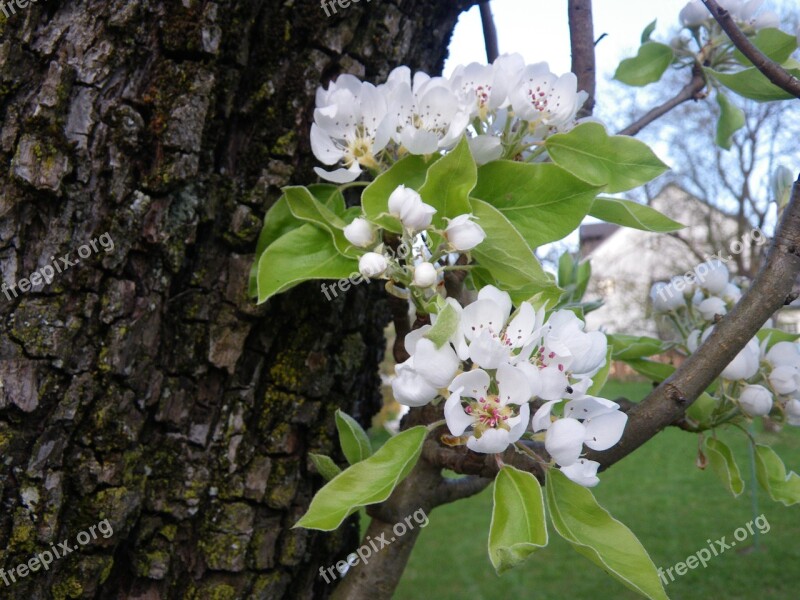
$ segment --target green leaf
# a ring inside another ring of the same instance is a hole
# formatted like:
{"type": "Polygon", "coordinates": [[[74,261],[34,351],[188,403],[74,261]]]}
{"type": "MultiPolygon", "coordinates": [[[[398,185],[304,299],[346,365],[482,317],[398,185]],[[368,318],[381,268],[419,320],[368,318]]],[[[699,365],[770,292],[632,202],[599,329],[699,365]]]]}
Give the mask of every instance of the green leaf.
{"type": "Polygon", "coordinates": [[[451,218],[470,212],[469,196],[477,181],[477,168],[466,138],[462,137],[457,146],[428,168],[427,178],[419,191],[424,202],[434,207],[438,211],[433,217],[433,225],[442,228],[446,225],[444,218],[451,218]]]}
{"type": "Polygon", "coordinates": [[[680,230],[686,226],[671,219],[649,206],[628,200],[614,198],[598,197],[594,202],[589,213],[593,217],[612,223],[636,229],[663,233],[680,230]]]}
{"type": "Polygon", "coordinates": [[[744,482],[741,476],[739,469],[732,452],[726,444],[716,438],[706,437],[704,444],[704,448],[706,456],[713,470],[721,480],[728,490],[732,493],[734,497],[738,497],[744,490],[744,482]]]}
{"type": "Polygon", "coordinates": [[[792,471],[787,474],[784,463],[771,447],[766,445],[756,444],[756,472],[759,483],[774,501],[783,503],[786,507],[800,502],[800,476],[792,471]]]}
{"type": "Polygon", "coordinates": [[[370,442],[366,433],[357,421],[342,411],[337,409],[335,416],[336,424],[339,436],[339,440],[344,454],[349,464],[353,465],[367,458],[372,455],[372,450],[370,442]]]}
{"type": "Polygon", "coordinates": [[[659,383],[665,380],[675,371],[675,367],[669,364],[643,359],[629,359],[624,361],[640,374],[654,381],[659,383]]]}
{"type": "Polygon", "coordinates": [[[720,109],[720,113],[717,124],[716,133],[716,144],[727,151],[731,148],[733,135],[745,125],[745,116],[743,111],[738,107],[732,104],[727,97],[721,92],[717,92],[716,99],[720,109]]]}
{"type": "Polygon", "coordinates": [[[593,562],[627,587],[651,599],[668,600],[654,564],[645,549],[633,533],[598,504],[590,490],[573,482],[557,469],[549,469],[547,473],[546,491],[548,507],[553,524],[557,532],[572,545],[575,550],[593,562]]]}
{"type": "Polygon", "coordinates": [[[648,356],[659,354],[671,347],[658,339],[645,336],[637,336],[621,334],[607,334],[608,343],[613,349],[613,358],[616,360],[625,360],[636,359],[648,356]]]}
{"type": "Polygon", "coordinates": [[[624,59],[619,65],[615,73],[614,78],[628,85],[635,86],[643,86],[660,80],[666,70],[673,61],[674,55],[671,47],[658,42],[646,41],[640,47],[635,57],[624,59]]]}
{"type": "Polygon", "coordinates": [[[531,474],[507,465],[502,467],[495,480],[493,494],[493,508],[488,543],[489,555],[493,566],[499,574],[520,564],[532,553],[548,544],[548,535],[545,519],[544,500],[540,484],[536,478],[531,474]]]}
{"type": "MultiPolygon", "coordinates": [[[[779,64],[783,64],[797,48],[797,37],[775,28],[765,28],[759,30],[756,34],[750,41],[769,58],[779,64]]],[[[737,48],[734,52],[734,57],[742,64],[746,66],[751,66],[754,64],[748,59],[737,48]]]]}
{"type": "Polygon", "coordinates": [[[782,341],[794,342],[800,339],[800,334],[795,334],[772,328],[763,328],[756,333],[759,342],[763,342],[765,339],[769,339],[767,346],[767,350],[775,344],[782,341]]]}
{"type": "Polygon", "coordinates": [[[329,481],[336,477],[342,471],[329,456],[311,453],[308,453],[318,473],[327,481],[329,481]]]}
{"type": "Polygon", "coordinates": [[[606,382],[612,365],[613,364],[612,357],[613,348],[610,344],[607,349],[605,365],[592,377],[592,384],[586,394],[595,396],[599,394],[606,382]]]}
{"type": "Polygon", "coordinates": [[[452,337],[459,325],[459,316],[454,307],[450,304],[446,304],[436,316],[436,321],[430,330],[424,336],[432,341],[437,349],[442,347],[452,337]]]}
{"type": "Polygon", "coordinates": [[[686,411],[686,416],[696,424],[701,429],[710,429],[714,424],[712,418],[718,406],[718,402],[708,392],[703,392],[689,407],[686,411]]]}
{"type": "Polygon", "coordinates": [[[655,29],[657,24],[657,19],[656,19],[646,26],[641,35],[640,41],[642,45],[643,44],[649,41],[651,36],[655,29]]]}
{"type": "Polygon", "coordinates": [[[576,263],[571,254],[566,250],[559,258],[558,267],[557,280],[560,287],[564,288],[573,282],[573,277],[576,263]]]}
{"type": "MultiPolygon", "coordinates": [[[[284,193],[266,213],[263,226],[257,244],[254,262],[251,269],[248,288],[249,296],[257,297],[257,283],[258,261],[265,249],[272,243],[287,233],[302,226],[304,222],[293,215],[284,193]]],[[[343,215],[345,211],[345,200],[338,187],[330,184],[313,184],[307,187],[314,196],[337,215],[343,215]]]]}
{"type": "MultiPolygon", "coordinates": [[[[718,80],[721,84],[740,95],[746,98],[761,102],[794,99],[794,96],[773,84],[754,66],[735,73],[722,73],[709,68],[705,68],[706,73],[718,80]]],[[[796,78],[800,78],[800,69],[787,69],[796,78]]]]}
{"type": "Polygon", "coordinates": [[[258,265],[257,283],[259,304],[264,302],[276,294],[284,292],[304,281],[315,279],[344,279],[358,274],[358,261],[342,256],[336,249],[329,234],[310,224],[306,224],[291,231],[269,246],[260,257],[258,265]]]}
{"type": "Polygon", "coordinates": [[[546,141],[546,147],[550,156],[554,162],[583,180],[595,186],[606,186],[606,191],[614,193],[628,190],[648,182],[663,173],[668,168],[645,143],[627,136],[609,136],[603,125],[591,121],[577,126],[569,132],[550,136],[546,141]]]}
{"type": "Polygon", "coordinates": [[[499,288],[511,292],[519,291],[519,295],[512,293],[512,300],[522,297],[526,299],[538,292],[545,292],[548,299],[557,299],[561,294],[551,277],[545,273],[535,255],[521,235],[513,225],[499,210],[482,200],[472,198],[471,203],[472,212],[488,237],[482,243],[471,251],[472,255],[489,276],[494,280],[499,288]]]}
{"type": "Polygon", "coordinates": [[[341,255],[355,258],[364,252],[351,245],[344,235],[343,229],[346,224],[343,218],[336,214],[313,196],[307,188],[300,186],[284,187],[284,194],[290,210],[295,217],[303,221],[309,222],[326,231],[330,234],[334,245],[341,255]]]}
{"type": "Polygon", "coordinates": [[[584,181],[555,164],[547,163],[526,163],[503,160],[497,160],[478,168],[478,182],[472,195],[493,205],[516,227],[531,248],[562,239],[577,228],[587,213],[600,188],[584,181]]]}
{"type": "Polygon", "coordinates": [[[590,260],[586,259],[577,263],[574,298],[576,301],[580,301],[584,295],[591,277],[592,270],[590,260]]]}
{"type": "Polygon", "coordinates": [[[324,486],[314,497],[307,512],[294,526],[327,531],[334,530],[343,522],[345,518],[362,506],[382,502],[388,498],[398,483],[406,477],[418,460],[427,431],[426,427],[419,426],[408,429],[391,438],[370,457],[348,468],[324,486]]]}
{"type": "Polygon", "coordinates": [[[423,156],[411,155],[404,157],[370,183],[363,191],[361,201],[367,219],[394,233],[402,233],[402,226],[399,220],[388,215],[388,200],[390,195],[398,186],[402,185],[418,191],[425,181],[428,168],[439,158],[438,154],[426,160],[423,156]]]}

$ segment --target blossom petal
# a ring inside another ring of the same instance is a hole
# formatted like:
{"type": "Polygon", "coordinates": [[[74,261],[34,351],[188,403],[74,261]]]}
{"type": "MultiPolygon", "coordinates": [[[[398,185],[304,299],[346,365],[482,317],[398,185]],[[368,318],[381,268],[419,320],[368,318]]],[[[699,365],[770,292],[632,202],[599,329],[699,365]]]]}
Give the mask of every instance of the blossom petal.
{"type": "Polygon", "coordinates": [[[480,438],[470,437],[467,442],[467,447],[476,452],[490,454],[503,452],[508,447],[511,442],[509,432],[504,429],[496,429],[492,428],[484,431],[480,438]]]}
{"type": "Polygon", "coordinates": [[[458,369],[460,362],[454,351],[448,343],[437,349],[434,343],[425,337],[417,342],[415,354],[415,369],[433,385],[438,388],[445,387],[450,384],[458,369]]]}
{"type": "Polygon", "coordinates": [[[480,290],[478,296],[478,300],[490,300],[499,306],[502,312],[503,324],[507,320],[512,308],[512,304],[510,296],[508,292],[502,291],[491,285],[487,285],[480,290]]]}
{"type": "Polygon", "coordinates": [[[529,341],[536,327],[536,319],[537,315],[531,304],[527,302],[523,302],[520,306],[518,314],[512,319],[506,328],[506,338],[513,348],[519,348],[525,346],[529,341]]]}
{"type": "Polygon", "coordinates": [[[562,466],[560,469],[569,479],[576,483],[585,487],[595,487],[599,482],[597,475],[597,471],[600,465],[598,462],[585,459],[579,459],[578,461],[568,466],[562,466]]]}
{"type": "Polygon", "coordinates": [[[586,433],[585,443],[587,447],[596,450],[605,450],[616,444],[621,438],[628,419],[628,415],[618,410],[613,410],[599,415],[585,421],[586,433]]]}
{"type": "Polygon", "coordinates": [[[463,434],[465,430],[473,424],[475,419],[464,411],[461,402],[461,396],[462,388],[458,388],[452,392],[445,403],[444,410],[444,414],[450,433],[455,436],[459,436],[463,434]]]}
{"type": "Polygon", "coordinates": [[[490,299],[479,299],[465,307],[463,311],[462,318],[464,333],[468,340],[471,341],[485,330],[488,330],[497,335],[502,331],[508,313],[504,312],[504,307],[490,299]]]}
{"type": "Polygon", "coordinates": [[[533,417],[531,425],[532,425],[532,431],[536,432],[549,429],[552,424],[551,417],[553,406],[561,400],[550,400],[552,401],[545,402],[536,412],[533,417]]]}
{"type": "Polygon", "coordinates": [[[487,330],[483,330],[478,336],[474,338],[469,346],[469,356],[474,363],[483,368],[490,369],[498,368],[501,364],[509,362],[511,357],[510,350],[506,345],[502,343],[498,337],[487,330]]]}
{"type": "Polygon", "coordinates": [[[568,466],[576,462],[580,456],[586,434],[586,427],[575,419],[563,418],[556,421],[548,428],[545,440],[545,447],[548,452],[560,466],[568,466]]]}
{"type": "Polygon", "coordinates": [[[454,378],[448,389],[451,391],[462,388],[461,395],[475,399],[485,398],[488,394],[490,379],[489,375],[480,368],[460,374],[454,378]]]}
{"type": "Polygon", "coordinates": [[[564,416],[579,419],[590,419],[605,413],[619,409],[619,404],[606,399],[592,396],[585,396],[570,401],[565,405],[564,416]]]}
{"type": "Polygon", "coordinates": [[[412,407],[424,406],[436,397],[437,393],[437,389],[433,386],[413,369],[413,358],[396,366],[396,376],[391,383],[394,396],[399,403],[412,407]]]}
{"type": "Polygon", "coordinates": [[[531,397],[530,389],[526,375],[521,371],[507,363],[503,363],[498,367],[496,378],[499,388],[499,397],[501,405],[512,404],[516,404],[520,405],[527,404],[531,397]]]}

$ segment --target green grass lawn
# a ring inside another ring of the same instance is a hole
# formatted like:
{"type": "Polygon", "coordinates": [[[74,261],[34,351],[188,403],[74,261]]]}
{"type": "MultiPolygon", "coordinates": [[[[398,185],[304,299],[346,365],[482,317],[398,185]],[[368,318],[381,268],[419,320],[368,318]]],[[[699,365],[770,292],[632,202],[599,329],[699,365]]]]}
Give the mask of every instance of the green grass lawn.
{"type": "MultiPolygon", "coordinates": [[[[593,491],[601,504],[636,533],[657,566],[668,568],[724,535],[730,543],[734,531],[754,518],[750,494],[750,466],[747,446],[741,433],[726,431],[720,437],[732,446],[747,486],[744,494],[734,500],[711,470],[702,471],[695,467],[698,436],[670,428],[601,476],[601,482],[593,491]]],[[[498,578],[488,560],[487,537],[492,507],[491,488],[475,497],[435,509],[421,534],[395,598],[413,600],[421,598],[456,599],[520,598],[594,600],[639,598],[569,547],[551,528],[549,546],[536,553],[524,564],[498,578]]],[[[754,550],[752,536],[710,561],[706,568],[693,569],[666,588],[671,598],[681,600],[750,600],[757,599],[792,600],[800,598],[800,506],[786,508],[758,493],[758,514],[763,513],[772,529],[758,538],[759,548],[754,550]]],[[[800,471],[800,429],[788,427],[780,434],[759,433],[758,438],[773,445],[791,470],[800,471]]],[[[647,392],[647,384],[610,382],[602,393],[607,398],[623,396],[638,400],[647,392]]]]}

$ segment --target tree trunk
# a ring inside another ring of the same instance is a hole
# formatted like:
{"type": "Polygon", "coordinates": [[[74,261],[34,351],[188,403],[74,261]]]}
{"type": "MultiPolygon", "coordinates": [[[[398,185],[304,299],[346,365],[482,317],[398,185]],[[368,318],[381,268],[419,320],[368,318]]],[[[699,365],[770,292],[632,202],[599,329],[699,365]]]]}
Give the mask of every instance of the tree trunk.
{"type": "Polygon", "coordinates": [[[332,535],[291,528],[323,481],[310,469],[309,451],[340,457],[332,415],[339,406],[367,425],[380,403],[377,367],[383,355],[383,328],[390,315],[380,287],[363,285],[328,303],[316,284],[304,285],[257,308],[245,291],[262,218],[284,185],[313,182],[308,134],[315,87],[346,71],[376,82],[399,63],[437,73],[463,1],[363,0],[328,18],[318,2],[158,0],[41,0],[0,19],[0,272],[6,285],[0,298],[0,574],[2,598],[319,598],[333,591],[318,574],[359,546],[355,519],[332,535]],[[63,541],[78,549],[25,576],[17,566],[63,541]],[[106,537],[96,525],[106,519],[114,532],[106,537]]]}

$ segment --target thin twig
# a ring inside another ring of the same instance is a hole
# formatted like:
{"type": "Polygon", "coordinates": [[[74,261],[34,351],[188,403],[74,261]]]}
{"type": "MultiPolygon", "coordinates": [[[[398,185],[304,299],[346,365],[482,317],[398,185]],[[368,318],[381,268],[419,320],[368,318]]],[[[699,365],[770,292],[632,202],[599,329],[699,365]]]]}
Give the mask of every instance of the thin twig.
{"type": "Polygon", "coordinates": [[[578,90],[582,90],[588,93],[588,98],[579,112],[578,117],[583,118],[591,115],[595,104],[596,78],[595,45],[593,27],[592,0],[568,0],[568,15],[572,60],[571,70],[576,76],[578,80],[578,90]]]}
{"type": "Polygon", "coordinates": [[[703,91],[706,85],[706,80],[702,70],[697,64],[692,71],[692,78],[674,97],[662,104],[652,109],[636,121],[625,128],[618,132],[618,135],[626,135],[631,136],[635,135],[645,127],[662,116],[688,100],[697,100],[702,99],[705,95],[703,91]]]}
{"type": "Polygon", "coordinates": [[[731,16],[729,11],[721,7],[716,0],[702,0],[712,15],[734,44],[752,63],[764,75],[774,84],[793,96],[800,98],[800,80],[763,54],[747,37],[736,24],[731,16]]]}
{"type": "Polygon", "coordinates": [[[479,4],[480,15],[483,29],[486,52],[488,63],[492,63],[499,55],[499,48],[497,32],[489,1],[488,0],[479,4]]]}

